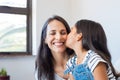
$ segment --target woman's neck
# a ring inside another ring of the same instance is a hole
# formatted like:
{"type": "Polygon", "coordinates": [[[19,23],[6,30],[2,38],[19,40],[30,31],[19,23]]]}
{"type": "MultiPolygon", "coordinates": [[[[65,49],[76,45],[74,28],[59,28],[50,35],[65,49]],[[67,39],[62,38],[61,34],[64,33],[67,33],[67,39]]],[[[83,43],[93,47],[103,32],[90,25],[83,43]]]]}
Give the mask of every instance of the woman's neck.
{"type": "Polygon", "coordinates": [[[55,56],[54,54],[54,62],[53,60],[54,66],[54,70],[56,74],[63,78],[68,78],[65,74],[64,76],[64,71],[66,68],[66,63],[68,59],[67,58],[67,54],[66,53],[62,53],[60,56],[60,54],[55,56]],[[63,54],[65,55],[62,55],[63,54]]]}
{"type": "Polygon", "coordinates": [[[68,56],[66,52],[62,53],[54,53],[53,56],[54,59],[53,60],[54,65],[63,66],[65,63],[66,65],[67,59],[68,61],[68,56]]]}

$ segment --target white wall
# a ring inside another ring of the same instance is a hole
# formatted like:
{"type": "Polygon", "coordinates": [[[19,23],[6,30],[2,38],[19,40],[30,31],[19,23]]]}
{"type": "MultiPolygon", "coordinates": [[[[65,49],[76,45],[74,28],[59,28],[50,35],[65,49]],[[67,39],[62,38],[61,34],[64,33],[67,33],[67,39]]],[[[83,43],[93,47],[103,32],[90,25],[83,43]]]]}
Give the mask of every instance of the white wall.
{"type": "MultiPolygon", "coordinates": [[[[117,66],[117,68],[119,68],[120,71],[120,67],[118,67],[118,63],[120,64],[120,58],[119,60],[120,53],[119,55],[120,46],[120,42],[119,44],[120,39],[119,34],[120,34],[119,29],[120,31],[120,7],[119,9],[120,5],[119,6],[120,1],[118,0],[76,0],[76,3],[74,4],[73,5],[73,9],[74,8],[72,12],[72,20],[73,22],[79,19],[84,19],[82,18],[94,20],[100,22],[104,28],[107,36],[108,42],[108,46],[112,56],[112,61],[115,66],[117,66]]],[[[74,3],[74,0],[73,1],[73,3],[74,3]]]]}
{"type": "Polygon", "coordinates": [[[5,68],[7,70],[8,74],[9,76],[10,74],[10,80],[35,80],[34,77],[35,63],[35,57],[33,56],[0,56],[0,69],[3,68],[5,68]]]}

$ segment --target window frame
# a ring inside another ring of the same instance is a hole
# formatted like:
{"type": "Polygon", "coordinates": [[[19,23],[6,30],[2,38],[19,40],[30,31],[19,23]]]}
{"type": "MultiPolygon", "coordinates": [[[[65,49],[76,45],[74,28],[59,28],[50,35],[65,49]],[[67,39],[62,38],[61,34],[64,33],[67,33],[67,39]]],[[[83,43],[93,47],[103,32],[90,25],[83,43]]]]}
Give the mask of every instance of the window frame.
{"type": "Polygon", "coordinates": [[[27,7],[25,8],[14,7],[4,6],[0,6],[0,13],[16,14],[25,15],[27,16],[26,29],[27,27],[26,35],[27,33],[26,40],[27,44],[26,45],[26,52],[14,52],[16,51],[12,52],[0,52],[0,55],[9,55],[7,54],[14,55],[12,54],[19,55],[32,55],[32,0],[27,0],[27,7]]]}

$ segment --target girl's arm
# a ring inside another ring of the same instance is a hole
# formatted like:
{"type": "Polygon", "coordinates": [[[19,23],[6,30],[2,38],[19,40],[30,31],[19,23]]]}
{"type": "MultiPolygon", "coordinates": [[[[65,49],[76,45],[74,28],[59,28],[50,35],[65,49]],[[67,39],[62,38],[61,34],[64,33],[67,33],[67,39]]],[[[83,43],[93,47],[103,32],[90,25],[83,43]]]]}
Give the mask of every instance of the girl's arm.
{"type": "Polygon", "coordinates": [[[107,67],[105,63],[101,62],[95,67],[97,68],[95,68],[93,73],[94,77],[94,80],[108,80],[107,71],[107,67]]]}

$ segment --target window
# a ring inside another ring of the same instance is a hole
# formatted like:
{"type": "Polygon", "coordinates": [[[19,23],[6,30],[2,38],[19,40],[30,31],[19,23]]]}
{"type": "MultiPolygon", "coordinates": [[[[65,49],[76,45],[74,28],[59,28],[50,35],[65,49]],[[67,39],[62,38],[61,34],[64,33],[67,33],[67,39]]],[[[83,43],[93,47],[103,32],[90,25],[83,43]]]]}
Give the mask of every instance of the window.
{"type": "Polygon", "coordinates": [[[32,52],[32,27],[31,29],[32,25],[32,0],[0,0],[0,54],[15,54],[13,53],[18,54],[31,54],[32,52]]]}

